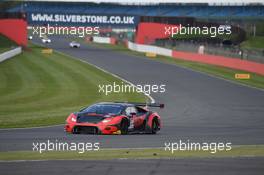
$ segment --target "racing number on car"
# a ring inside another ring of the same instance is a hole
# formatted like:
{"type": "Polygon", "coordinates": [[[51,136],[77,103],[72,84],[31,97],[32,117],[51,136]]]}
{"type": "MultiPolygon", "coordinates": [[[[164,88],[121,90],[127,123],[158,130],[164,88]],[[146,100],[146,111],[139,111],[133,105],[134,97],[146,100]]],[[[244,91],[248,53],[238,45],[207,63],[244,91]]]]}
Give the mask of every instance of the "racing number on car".
{"type": "Polygon", "coordinates": [[[136,113],[136,109],[133,107],[127,107],[126,111],[126,115],[129,116],[130,122],[129,128],[127,129],[134,129],[134,116],[130,115],[133,113],[136,113]]]}
{"type": "Polygon", "coordinates": [[[134,129],[134,121],[132,116],[130,119],[130,124],[128,129],[134,129]]]}

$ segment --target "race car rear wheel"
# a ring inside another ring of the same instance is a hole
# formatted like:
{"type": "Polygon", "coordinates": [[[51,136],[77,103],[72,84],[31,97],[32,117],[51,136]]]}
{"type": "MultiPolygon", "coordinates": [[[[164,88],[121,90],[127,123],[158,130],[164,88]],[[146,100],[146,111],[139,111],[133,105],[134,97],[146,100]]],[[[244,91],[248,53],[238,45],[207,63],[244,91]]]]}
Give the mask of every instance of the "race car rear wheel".
{"type": "Polygon", "coordinates": [[[159,129],[159,124],[157,118],[154,118],[152,122],[152,126],[151,131],[152,134],[156,134],[159,129]]]}
{"type": "Polygon", "coordinates": [[[120,130],[122,135],[124,135],[128,134],[128,121],[126,120],[122,120],[120,124],[120,130]]]}

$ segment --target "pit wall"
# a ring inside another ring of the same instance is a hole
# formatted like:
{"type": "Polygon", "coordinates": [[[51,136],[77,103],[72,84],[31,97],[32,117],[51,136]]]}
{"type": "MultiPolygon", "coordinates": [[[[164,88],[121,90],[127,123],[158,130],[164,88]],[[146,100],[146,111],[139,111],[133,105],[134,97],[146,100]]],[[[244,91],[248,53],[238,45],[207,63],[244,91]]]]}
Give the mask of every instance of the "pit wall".
{"type": "MultiPolygon", "coordinates": [[[[158,55],[160,55],[172,57],[176,59],[180,59],[184,60],[191,61],[208,64],[213,65],[221,66],[234,69],[247,71],[250,72],[262,75],[264,75],[264,64],[254,62],[235,58],[231,58],[227,57],[211,55],[206,54],[202,54],[187,52],[176,51],[169,49],[164,48],[150,45],[139,44],[128,41],[126,43],[127,48],[134,51],[148,53],[154,53],[158,55]]],[[[102,43],[113,44],[115,43],[110,41],[116,40],[114,38],[100,37],[93,37],[93,42],[102,43]]]]}

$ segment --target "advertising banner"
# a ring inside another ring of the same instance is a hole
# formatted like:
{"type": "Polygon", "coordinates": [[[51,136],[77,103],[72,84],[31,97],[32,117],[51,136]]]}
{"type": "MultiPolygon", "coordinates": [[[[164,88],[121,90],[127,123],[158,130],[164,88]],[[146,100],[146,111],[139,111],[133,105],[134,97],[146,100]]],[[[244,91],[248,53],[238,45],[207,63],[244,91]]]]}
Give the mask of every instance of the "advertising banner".
{"type": "Polygon", "coordinates": [[[69,14],[49,13],[28,13],[27,15],[27,19],[29,24],[43,25],[47,24],[54,25],[66,26],[64,25],[71,26],[136,26],[139,21],[139,17],[138,16],[128,15],[101,15],[95,14],[97,15],[85,14],[69,14]]]}

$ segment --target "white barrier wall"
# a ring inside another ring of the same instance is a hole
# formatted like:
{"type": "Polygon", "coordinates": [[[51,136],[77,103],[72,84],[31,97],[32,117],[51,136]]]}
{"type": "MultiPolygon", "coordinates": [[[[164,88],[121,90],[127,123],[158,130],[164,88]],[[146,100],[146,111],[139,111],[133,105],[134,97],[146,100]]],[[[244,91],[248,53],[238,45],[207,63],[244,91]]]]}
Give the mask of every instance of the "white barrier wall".
{"type": "Polygon", "coordinates": [[[139,44],[133,43],[129,41],[128,42],[128,47],[131,51],[132,50],[140,52],[147,52],[154,53],[159,55],[168,56],[172,56],[172,50],[156,46],[148,45],[139,44]]]}
{"type": "MultiPolygon", "coordinates": [[[[154,53],[158,55],[169,56],[171,57],[172,55],[172,50],[156,46],[140,44],[138,44],[128,41],[128,48],[131,50],[139,52],[147,52],[154,53]]],[[[93,36],[93,42],[98,43],[104,43],[111,44],[111,38],[107,37],[99,37],[95,36],[94,38],[93,36]]]]}
{"type": "Polygon", "coordinates": [[[22,52],[22,48],[20,47],[18,47],[9,51],[7,51],[3,53],[0,54],[0,62],[6,61],[5,60],[13,57],[21,53],[22,52]]]}
{"type": "Polygon", "coordinates": [[[108,37],[100,37],[94,36],[93,38],[93,42],[98,43],[103,43],[110,44],[111,43],[111,39],[108,37]]]}

